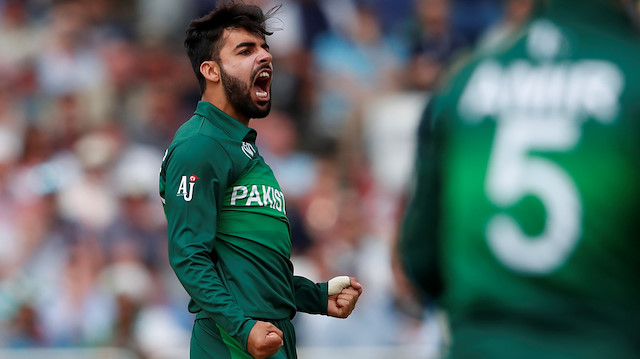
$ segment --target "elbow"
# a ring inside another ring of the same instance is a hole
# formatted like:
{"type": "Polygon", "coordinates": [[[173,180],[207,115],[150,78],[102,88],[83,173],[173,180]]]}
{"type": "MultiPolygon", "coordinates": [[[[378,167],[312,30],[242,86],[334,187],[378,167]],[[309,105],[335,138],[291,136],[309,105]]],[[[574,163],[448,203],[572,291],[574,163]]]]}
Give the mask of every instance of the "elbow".
{"type": "MultiPolygon", "coordinates": [[[[178,245],[178,243],[170,242],[168,251],[169,263],[174,272],[180,276],[180,273],[185,271],[189,268],[197,267],[200,264],[208,265],[212,262],[210,254],[212,252],[207,247],[201,244],[199,245],[195,244],[187,245],[178,245]]],[[[189,240],[195,243],[198,241],[189,240]]]]}

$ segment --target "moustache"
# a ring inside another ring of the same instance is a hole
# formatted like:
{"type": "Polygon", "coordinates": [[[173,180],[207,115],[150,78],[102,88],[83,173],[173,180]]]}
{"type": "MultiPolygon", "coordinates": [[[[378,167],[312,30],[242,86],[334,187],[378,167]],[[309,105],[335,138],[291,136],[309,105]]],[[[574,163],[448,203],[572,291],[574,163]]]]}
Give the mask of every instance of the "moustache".
{"type": "Polygon", "coordinates": [[[259,72],[266,69],[267,70],[272,70],[270,66],[268,65],[264,65],[258,68],[252,73],[251,77],[252,81],[257,76],[259,72]]]}

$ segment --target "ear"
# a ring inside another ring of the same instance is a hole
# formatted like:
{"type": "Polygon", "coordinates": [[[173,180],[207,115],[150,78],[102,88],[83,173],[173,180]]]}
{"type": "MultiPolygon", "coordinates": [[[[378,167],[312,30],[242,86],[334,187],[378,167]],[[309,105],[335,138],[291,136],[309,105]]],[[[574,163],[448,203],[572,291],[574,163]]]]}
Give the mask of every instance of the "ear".
{"type": "Polygon", "coordinates": [[[212,82],[216,83],[220,81],[220,68],[217,62],[212,60],[208,60],[201,63],[200,67],[200,71],[206,80],[212,82]]]}

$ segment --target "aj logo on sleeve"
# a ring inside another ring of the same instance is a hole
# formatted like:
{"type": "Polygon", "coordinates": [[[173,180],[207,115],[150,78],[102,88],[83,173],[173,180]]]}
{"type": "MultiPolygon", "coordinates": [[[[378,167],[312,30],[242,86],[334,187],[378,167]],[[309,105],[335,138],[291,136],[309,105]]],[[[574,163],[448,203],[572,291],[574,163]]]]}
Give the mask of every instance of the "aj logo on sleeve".
{"type": "Polygon", "coordinates": [[[186,202],[192,201],[195,182],[200,178],[193,174],[188,177],[188,181],[186,176],[182,176],[179,187],[177,192],[177,196],[182,196],[186,202]]]}

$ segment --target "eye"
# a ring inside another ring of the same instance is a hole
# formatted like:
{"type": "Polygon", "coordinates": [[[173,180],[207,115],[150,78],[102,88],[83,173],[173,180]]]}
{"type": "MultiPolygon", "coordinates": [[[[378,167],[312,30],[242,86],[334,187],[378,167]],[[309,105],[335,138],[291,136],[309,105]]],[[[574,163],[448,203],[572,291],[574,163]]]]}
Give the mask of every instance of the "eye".
{"type": "Polygon", "coordinates": [[[250,50],[248,49],[243,49],[245,50],[241,50],[241,51],[237,53],[240,55],[246,55],[250,54],[250,50]]]}

